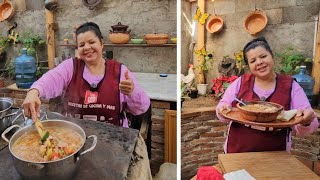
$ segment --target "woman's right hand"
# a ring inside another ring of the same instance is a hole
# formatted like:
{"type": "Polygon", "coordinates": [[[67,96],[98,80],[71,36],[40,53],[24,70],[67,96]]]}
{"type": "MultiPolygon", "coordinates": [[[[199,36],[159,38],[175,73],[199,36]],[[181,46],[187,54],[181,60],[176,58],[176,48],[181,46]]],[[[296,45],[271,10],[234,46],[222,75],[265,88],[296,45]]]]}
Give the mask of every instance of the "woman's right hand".
{"type": "Polygon", "coordinates": [[[31,89],[27,94],[22,105],[24,110],[24,115],[27,117],[32,119],[34,123],[34,121],[40,116],[40,110],[41,102],[39,96],[39,91],[36,89],[31,89]]]}

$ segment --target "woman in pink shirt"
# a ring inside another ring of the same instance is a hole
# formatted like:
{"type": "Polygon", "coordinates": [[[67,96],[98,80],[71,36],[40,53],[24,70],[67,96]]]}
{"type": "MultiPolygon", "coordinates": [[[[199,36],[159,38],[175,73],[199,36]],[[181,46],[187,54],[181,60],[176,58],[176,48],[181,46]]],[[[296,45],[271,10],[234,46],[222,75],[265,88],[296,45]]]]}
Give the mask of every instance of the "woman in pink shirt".
{"type": "Polygon", "coordinates": [[[298,83],[294,81],[292,77],[285,75],[275,73],[274,66],[273,54],[271,49],[264,37],[254,39],[248,43],[243,49],[245,61],[249,66],[251,74],[246,74],[240,77],[229,86],[224,95],[217,106],[217,117],[223,122],[229,123],[228,137],[227,137],[224,149],[226,153],[252,152],[267,151],[279,151],[283,150],[290,151],[291,147],[291,134],[293,133],[299,136],[313,133],[318,127],[319,123],[311,106],[303,90],[298,83]],[[281,104],[285,110],[295,109],[299,110],[296,116],[301,116],[303,120],[301,123],[289,128],[275,129],[269,130],[265,128],[260,128],[253,126],[250,127],[236,122],[231,121],[222,117],[220,113],[223,109],[230,109],[236,105],[234,97],[247,101],[264,100],[281,104]]]}
{"type": "Polygon", "coordinates": [[[40,98],[50,99],[62,95],[64,96],[64,109],[67,116],[81,119],[85,119],[106,122],[119,126],[128,127],[128,122],[125,115],[125,111],[132,113],[134,115],[138,115],[147,111],[150,105],[150,99],[139,85],[131,72],[124,65],[112,60],[105,60],[102,56],[103,46],[102,37],[99,26],[92,22],[86,22],[76,29],[76,40],[80,58],[67,59],[58,66],[45,74],[37,81],[32,85],[23,103],[24,112],[26,116],[35,120],[39,114],[41,102],[40,98]]]}

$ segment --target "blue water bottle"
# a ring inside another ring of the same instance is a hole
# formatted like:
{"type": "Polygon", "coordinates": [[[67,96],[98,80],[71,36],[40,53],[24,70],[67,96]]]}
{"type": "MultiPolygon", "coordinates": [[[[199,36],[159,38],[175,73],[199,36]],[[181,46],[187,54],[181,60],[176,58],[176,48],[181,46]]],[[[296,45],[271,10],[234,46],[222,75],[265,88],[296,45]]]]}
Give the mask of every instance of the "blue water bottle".
{"type": "Polygon", "coordinates": [[[300,70],[299,74],[293,75],[293,79],[294,77],[298,83],[303,89],[310,103],[311,103],[312,98],[313,94],[313,88],[315,83],[314,79],[310,76],[306,74],[305,75],[306,70],[306,66],[300,66],[300,70]]]}
{"type": "Polygon", "coordinates": [[[15,60],[15,70],[16,84],[18,88],[26,89],[31,87],[31,86],[36,79],[36,71],[37,71],[35,58],[31,56],[27,55],[27,48],[23,48],[22,51],[22,55],[17,57],[15,60]]]}

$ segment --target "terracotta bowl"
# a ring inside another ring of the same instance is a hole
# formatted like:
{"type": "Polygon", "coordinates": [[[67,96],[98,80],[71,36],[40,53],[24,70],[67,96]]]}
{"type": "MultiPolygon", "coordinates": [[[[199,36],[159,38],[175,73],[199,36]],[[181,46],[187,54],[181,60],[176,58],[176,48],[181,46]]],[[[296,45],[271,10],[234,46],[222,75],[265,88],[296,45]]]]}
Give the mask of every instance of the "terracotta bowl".
{"type": "Polygon", "coordinates": [[[216,15],[212,16],[211,16],[207,23],[206,28],[210,33],[215,33],[220,32],[223,28],[224,22],[222,18],[218,16],[214,16],[216,15]]]}
{"type": "Polygon", "coordinates": [[[248,102],[246,107],[243,105],[238,103],[237,106],[238,109],[242,118],[252,121],[259,122],[270,122],[276,120],[277,116],[280,114],[283,109],[283,106],[279,105],[280,104],[270,102],[262,101],[255,101],[251,102],[248,102]]]}
{"type": "Polygon", "coordinates": [[[11,2],[7,0],[3,0],[2,4],[0,6],[0,21],[8,20],[12,18],[14,16],[15,10],[11,2]]]}
{"type": "Polygon", "coordinates": [[[167,43],[169,39],[169,35],[165,34],[146,34],[145,36],[144,34],[144,39],[147,43],[148,44],[165,44],[167,43]]]}
{"type": "Polygon", "coordinates": [[[247,16],[244,21],[244,26],[247,32],[248,32],[253,35],[261,31],[266,27],[268,19],[266,15],[263,11],[259,10],[255,10],[248,15],[247,16]]]}

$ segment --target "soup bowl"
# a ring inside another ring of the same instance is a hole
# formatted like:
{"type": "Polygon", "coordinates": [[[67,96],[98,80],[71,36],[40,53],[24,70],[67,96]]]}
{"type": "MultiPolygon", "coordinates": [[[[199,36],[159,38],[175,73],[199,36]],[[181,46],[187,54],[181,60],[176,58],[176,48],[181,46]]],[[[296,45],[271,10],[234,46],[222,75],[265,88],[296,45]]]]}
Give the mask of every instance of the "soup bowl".
{"type": "Polygon", "coordinates": [[[270,122],[276,120],[277,116],[280,114],[284,107],[279,104],[265,101],[253,101],[251,102],[247,102],[245,106],[239,103],[237,103],[237,107],[239,111],[242,118],[252,121],[259,122],[270,122]]]}
{"type": "Polygon", "coordinates": [[[68,121],[62,120],[47,120],[42,122],[44,128],[49,127],[62,127],[70,129],[80,135],[82,139],[82,143],[78,149],[73,153],[61,159],[45,162],[39,162],[24,160],[19,157],[12,151],[14,143],[22,136],[30,131],[36,131],[35,127],[31,125],[22,128],[18,125],[11,126],[4,131],[1,136],[3,139],[9,143],[9,150],[13,157],[13,163],[16,169],[20,175],[23,179],[60,179],[71,179],[75,174],[78,167],[80,157],[88,152],[92,151],[95,147],[97,143],[97,136],[91,135],[87,137],[84,131],[81,127],[74,123],[68,121]],[[13,134],[9,141],[6,137],[6,134],[14,128],[19,128],[19,130],[13,134]],[[83,148],[88,138],[92,138],[93,140],[91,147],[85,150],[83,148]]]}

